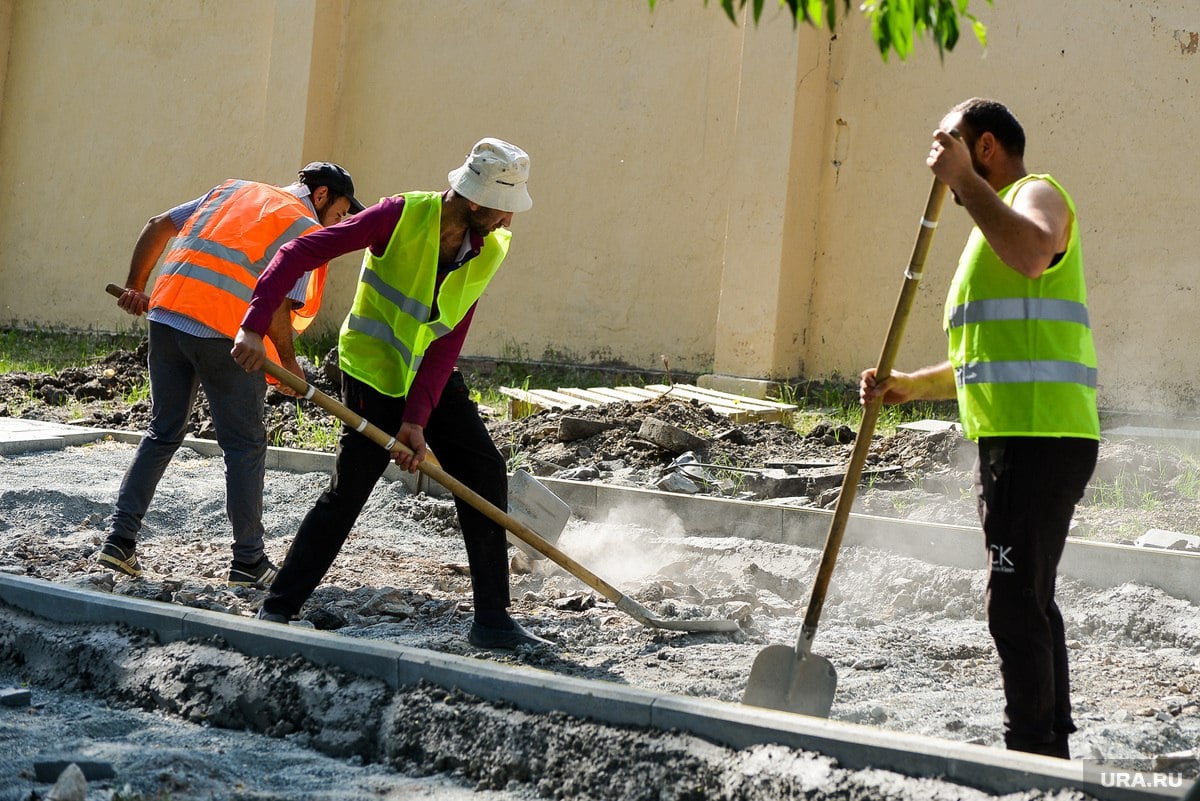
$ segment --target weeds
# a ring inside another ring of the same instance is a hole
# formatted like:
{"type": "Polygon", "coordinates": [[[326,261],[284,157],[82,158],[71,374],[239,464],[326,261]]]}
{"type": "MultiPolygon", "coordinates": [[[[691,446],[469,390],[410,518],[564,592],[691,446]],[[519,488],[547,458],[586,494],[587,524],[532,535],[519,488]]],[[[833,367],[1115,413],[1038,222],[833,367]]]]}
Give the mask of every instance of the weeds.
{"type": "Polygon", "coordinates": [[[742,464],[726,456],[718,455],[709,469],[713,476],[721,483],[722,489],[726,494],[736,495],[741,493],[750,474],[746,469],[754,469],[751,465],[742,464]],[[732,469],[721,469],[727,467],[732,469]]]}
{"type": "Polygon", "coordinates": [[[130,405],[145,401],[148,402],[150,398],[150,384],[148,378],[131,387],[122,394],[121,399],[123,403],[130,405]]]}
{"type": "Polygon", "coordinates": [[[271,446],[291,447],[330,452],[334,450],[340,435],[341,425],[339,419],[323,414],[310,415],[300,403],[294,403],[296,422],[295,441],[289,441],[281,433],[276,433],[271,436],[271,446]]]}
{"type": "Polygon", "coordinates": [[[1095,506],[1120,509],[1139,509],[1145,511],[1153,511],[1161,506],[1161,501],[1158,496],[1155,486],[1139,473],[1122,470],[1112,481],[1097,481],[1088,486],[1086,502],[1095,506]]]}
{"type": "Polygon", "coordinates": [[[90,364],[116,350],[136,350],[145,336],[141,333],[115,334],[92,333],[70,334],[35,329],[30,330],[0,329],[0,372],[15,372],[56,373],[65,368],[90,364]]]}

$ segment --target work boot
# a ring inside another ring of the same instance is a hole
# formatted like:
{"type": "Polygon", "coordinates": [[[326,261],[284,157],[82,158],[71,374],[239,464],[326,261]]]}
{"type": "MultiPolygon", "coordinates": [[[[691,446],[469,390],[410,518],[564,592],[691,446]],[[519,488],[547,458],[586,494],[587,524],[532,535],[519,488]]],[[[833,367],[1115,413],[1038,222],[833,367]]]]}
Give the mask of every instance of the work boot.
{"type": "Polygon", "coordinates": [[[267,590],[278,574],[278,569],[264,554],[257,563],[249,564],[233,560],[228,578],[228,586],[252,587],[267,590]]]}
{"type": "Polygon", "coordinates": [[[142,570],[135,552],[135,545],[115,537],[109,537],[105,542],[96,557],[98,564],[120,573],[134,577],[141,576],[142,570]]]}
{"type": "Polygon", "coordinates": [[[518,623],[509,618],[510,627],[500,627],[486,626],[477,622],[473,623],[468,636],[469,643],[479,648],[488,649],[514,650],[521,646],[553,645],[554,644],[526,630],[518,623]]]}
{"type": "Polygon", "coordinates": [[[289,618],[286,614],[270,612],[264,608],[260,608],[256,615],[256,619],[274,623],[289,624],[289,618]]]}

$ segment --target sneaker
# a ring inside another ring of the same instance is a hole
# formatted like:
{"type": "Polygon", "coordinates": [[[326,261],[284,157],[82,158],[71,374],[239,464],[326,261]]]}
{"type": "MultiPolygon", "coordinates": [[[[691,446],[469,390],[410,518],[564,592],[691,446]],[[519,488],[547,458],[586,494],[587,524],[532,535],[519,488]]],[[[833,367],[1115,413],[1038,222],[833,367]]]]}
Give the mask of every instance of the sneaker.
{"type": "Polygon", "coordinates": [[[265,608],[260,608],[256,615],[256,619],[285,625],[289,623],[289,618],[286,614],[269,612],[265,608]]]}
{"type": "Polygon", "coordinates": [[[228,586],[253,587],[264,589],[268,588],[274,580],[278,573],[278,569],[265,555],[260,558],[258,562],[252,565],[236,561],[232,562],[228,578],[228,586]]]}
{"type": "Polygon", "coordinates": [[[110,539],[105,541],[96,558],[98,563],[108,568],[126,575],[136,577],[141,575],[142,570],[133,547],[125,547],[110,539]]]}

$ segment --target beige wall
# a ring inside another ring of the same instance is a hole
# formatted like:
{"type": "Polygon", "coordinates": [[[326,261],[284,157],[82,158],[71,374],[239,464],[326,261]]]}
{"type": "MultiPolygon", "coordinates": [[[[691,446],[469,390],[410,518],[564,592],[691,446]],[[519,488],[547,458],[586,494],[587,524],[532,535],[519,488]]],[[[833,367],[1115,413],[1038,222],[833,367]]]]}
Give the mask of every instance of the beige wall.
{"type": "MultiPolygon", "coordinates": [[[[1152,0],[1134,5],[1098,0],[1083,14],[1078,5],[1027,0],[980,11],[990,30],[986,54],[973,42],[965,42],[941,64],[928,48],[907,63],[883,64],[863,35],[842,35],[835,45],[844,68],[830,78],[835,98],[830,117],[845,120],[845,146],[834,192],[823,187],[822,239],[812,291],[810,329],[820,333],[810,349],[806,368],[817,375],[846,370],[877,358],[931,180],[923,164],[932,128],[951,105],[973,95],[994,96],[1009,105],[1027,130],[1026,166],[1033,172],[1051,172],[1063,182],[1077,202],[1089,283],[1090,310],[1100,358],[1101,402],[1110,409],[1196,411],[1190,352],[1200,339],[1200,318],[1191,311],[1197,297],[1200,199],[1193,180],[1197,162],[1191,141],[1200,121],[1200,56],[1194,43],[1200,28],[1200,6],[1190,0],[1152,0]]],[[[962,210],[948,202],[897,364],[899,368],[944,358],[939,312],[970,222],[962,210]]]]}
{"type": "MultiPolygon", "coordinates": [[[[353,172],[362,200],[414,189],[440,189],[476,139],[499,135],[529,150],[534,209],[515,218],[513,253],[482,303],[466,347],[470,355],[623,363],[654,369],[666,354],[674,369],[760,378],[849,376],[877,358],[931,179],[923,163],[931,130],[948,106],[970,95],[992,95],[1008,103],[1027,126],[1029,168],[1054,172],[1078,201],[1101,365],[1102,403],[1113,409],[1195,411],[1187,360],[1200,323],[1190,311],[1197,287],[1192,254],[1200,250],[1191,140],[1198,123],[1200,8],[1188,0],[1094,1],[1085,14],[1038,0],[1017,0],[977,10],[990,29],[986,53],[969,36],[941,63],[927,42],[906,62],[881,63],[864,23],[855,17],[832,37],[769,11],[758,29],[733,27],[718,9],[691,2],[574,4],[570,14],[527,0],[0,0],[0,132],[0,323],[122,330],[132,323],[100,292],[105,281],[123,282],[133,241],[147,218],[233,175],[285,184],[308,159],[336,159],[353,172]]],[[[942,359],[939,307],[969,224],[962,210],[947,204],[897,366],[942,359]]],[[[337,261],[318,329],[333,330],[350,302],[358,258],[348,255],[337,261]]]]}

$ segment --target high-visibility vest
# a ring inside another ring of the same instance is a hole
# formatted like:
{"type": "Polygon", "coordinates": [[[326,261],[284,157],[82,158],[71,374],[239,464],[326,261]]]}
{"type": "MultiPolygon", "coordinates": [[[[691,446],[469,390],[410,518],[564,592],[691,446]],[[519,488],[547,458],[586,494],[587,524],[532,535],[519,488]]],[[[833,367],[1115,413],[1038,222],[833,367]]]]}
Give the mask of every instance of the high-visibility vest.
{"type": "MultiPolygon", "coordinates": [[[[165,256],[150,299],[150,308],[164,308],[191,318],[231,339],[235,337],[249,304],[257,279],[280,247],[299,236],[322,227],[304,200],[281,188],[261,183],[231,179],[219,185],[183,225],[165,256]]],[[[292,326],[296,335],[307,329],[320,306],[328,265],[314,269],[308,282],[304,307],[292,311],[292,326]]],[[[265,339],[268,357],[278,362],[278,354],[271,340],[265,339]]]]}
{"type": "Polygon", "coordinates": [[[512,233],[501,227],[485,236],[481,253],[450,273],[437,287],[442,199],[438,192],[403,193],[404,203],[400,219],[382,256],[377,257],[368,249],[364,256],[360,277],[352,307],[341,328],[339,339],[339,369],[388,396],[405,397],[410,389],[424,354],[432,342],[453,330],[480,297],[507,254],[512,233]]]}
{"type": "Polygon", "coordinates": [[[1099,439],[1097,403],[1097,361],[1088,314],[1079,229],[1074,202],[1061,186],[1049,175],[1028,175],[999,192],[1008,206],[1021,186],[1032,180],[1046,180],[1063,195],[1072,215],[1069,242],[1060,261],[1032,280],[1004,264],[977,227],[972,230],[948,293],[944,316],[950,362],[954,369],[960,415],[966,437],[1035,436],[1099,439]]]}

